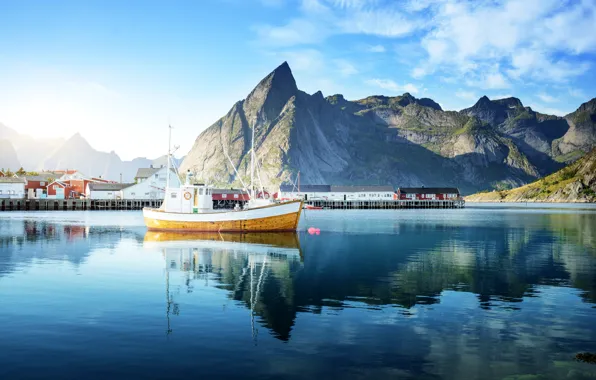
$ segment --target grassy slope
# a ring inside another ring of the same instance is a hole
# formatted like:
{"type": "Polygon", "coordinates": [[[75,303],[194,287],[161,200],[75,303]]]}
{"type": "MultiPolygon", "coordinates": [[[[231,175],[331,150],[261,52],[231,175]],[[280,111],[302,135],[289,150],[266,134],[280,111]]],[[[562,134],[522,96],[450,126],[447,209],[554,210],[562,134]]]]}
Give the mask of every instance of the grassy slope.
{"type": "Polygon", "coordinates": [[[596,202],[596,148],[588,154],[574,163],[550,175],[530,184],[517,188],[505,191],[482,192],[465,197],[467,201],[476,202],[596,202]]]}

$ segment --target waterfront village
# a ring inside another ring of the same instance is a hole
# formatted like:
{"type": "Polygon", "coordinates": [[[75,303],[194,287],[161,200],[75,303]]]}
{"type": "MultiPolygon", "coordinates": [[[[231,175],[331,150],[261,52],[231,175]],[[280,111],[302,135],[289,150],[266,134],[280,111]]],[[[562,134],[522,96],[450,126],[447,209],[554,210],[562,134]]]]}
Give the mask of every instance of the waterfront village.
{"type": "MultiPolygon", "coordinates": [[[[2,210],[11,209],[27,209],[22,201],[45,200],[77,200],[98,201],[105,205],[113,202],[134,201],[127,204],[141,207],[148,204],[158,206],[164,197],[167,178],[167,168],[163,166],[156,167],[152,166],[148,168],[139,168],[132,183],[122,183],[98,177],[88,176],[75,169],[47,171],[36,173],[19,172],[15,173],[0,171],[0,206],[2,210]]],[[[281,201],[293,199],[303,199],[306,203],[316,207],[337,208],[345,208],[346,203],[365,205],[362,202],[384,206],[378,208],[395,208],[387,206],[393,202],[414,202],[421,207],[427,206],[446,207],[447,202],[453,207],[463,207],[463,200],[457,188],[408,188],[388,186],[364,186],[302,185],[293,184],[280,186],[272,191],[263,190],[258,192],[258,197],[275,199],[281,201]]],[[[248,191],[230,188],[219,188],[212,191],[214,208],[232,208],[237,205],[242,205],[249,200],[248,191]]],[[[171,169],[169,181],[172,187],[180,186],[180,180],[175,170],[171,169]]]]}

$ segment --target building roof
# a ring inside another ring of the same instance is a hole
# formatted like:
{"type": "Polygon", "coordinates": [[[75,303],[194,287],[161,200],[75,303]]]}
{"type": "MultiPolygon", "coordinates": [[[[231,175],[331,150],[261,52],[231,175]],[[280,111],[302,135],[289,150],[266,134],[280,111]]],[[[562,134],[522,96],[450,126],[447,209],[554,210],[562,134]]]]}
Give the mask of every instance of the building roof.
{"type": "Polygon", "coordinates": [[[135,176],[135,180],[137,178],[147,178],[151,176],[160,170],[162,168],[139,168],[135,176]]]}
{"type": "MultiPolygon", "coordinates": [[[[149,168],[139,168],[134,178],[136,179],[140,178],[141,179],[147,178],[153,175],[164,168],[165,167],[153,167],[149,168]]],[[[176,172],[173,167],[169,170],[174,173],[176,173],[176,172]]]]}
{"type": "Polygon", "coordinates": [[[56,178],[55,173],[43,172],[41,173],[38,174],[40,175],[23,176],[20,178],[24,178],[28,181],[49,182],[50,177],[51,178],[56,178]]]}
{"type": "Polygon", "coordinates": [[[0,177],[0,183],[26,183],[26,181],[24,178],[14,177],[0,177]]]}
{"type": "Polygon", "coordinates": [[[397,190],[401,193],[408,194],[459,194],[459,190],[456,188],[435,188],[431,187],[407,188],[401,188],[401,187],[397,190]]]}
{"type": "Polygon", "coordinates": [[[353,192],[389,192],[393,193],[395,191],[393,186],[377,185],[356,185],[350,186],[331,186],[331,191],[334,192],[346,193],[353,192]]]}
{"type": "Polygon", "coordinates": [[[63,187],[68,187],[68,183],[67,185],[65,182],[58,180],[56,180],[47,185],[49,186],[55,184],[57,184],[63,187]]]}
{"type": "Polygon", "coordinates": [[[290,185],[280,185],[280,191],[283,192],[330,192],[331,190],[331,186],[329,185],[302,185],[298,186],[290,185]]]}
{"type": "Polygon", "coordinates": [[[93,191],[117,191],[135,185],[134,183],[94,183],[92,182],[88,184],[90,190],[93,191]]]}
{"type": "Polygon", "coordinates": [[[212,194],[248,194],[248,192],[244,190],[240,189],[214,189],[216,188],[212,189],[212,194]]]}

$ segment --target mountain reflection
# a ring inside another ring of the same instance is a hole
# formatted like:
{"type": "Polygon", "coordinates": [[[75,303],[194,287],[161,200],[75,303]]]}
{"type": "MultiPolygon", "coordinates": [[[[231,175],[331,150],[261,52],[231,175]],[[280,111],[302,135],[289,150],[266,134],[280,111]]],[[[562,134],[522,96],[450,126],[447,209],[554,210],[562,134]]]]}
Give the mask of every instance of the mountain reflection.
{"type": "Polygon", "coordinates": [[[162,250],[168,271],[181,271],[190,274],[188,281],[208,278],[211,286],[227,290],[230,298],[243,303],[262,325],[270,329],[278,339],[289,340],[298,312],[319,313],[325,307],[339,309],[357,307],[373,308],[383,305],[398,305],[407,316],[409,309],[417,305],[430,305],[441,302],[441,296],[446,291],[470,292],[476,295],[478,307],[483,309],[500,308],[518,310],[526,297],[540,297],[541,285],[578,288],[585,302],[596,303],[596,258],[593,242],[593,218],[570,218],[566,215],[551,215],[545,225],[525,228],[523,223],[511,228],[500,226],[434,226],[426,224],[395,223],[394,234],[349,234],[328,232],[317,236],[291,234],[275,239],[275,235],[205,235],[187,241],[184,235],[173,236],[148,233],[145,237],[145,245],[162,250]]]}
{"type": "MultiPolygon", "coordinates": [[[[171,272],[183,273],[185,290],[192,291],[195,281],[205,281],[209,286],[224,290],[229,298],[238,302],[250,311],[253,332],[263,325],[281,340],[290,340],[298,313],[319,313],[324,309],[373,308],[385,305],[396,306],[407,316],[415,306],[439,304],[446,291],[467,292],[476,296],[475,307],[487,310],[498,308],[519,310],[529,298],[541,297],[545,285],[577,289],[584,302],[596,304],[596,219],[593,213],[553,213],[539,216],[521,213],[493,225],[486,223],[475,225],[464,220],[448,223],[390,220],[391,233],[351,233],[322,231],[321,235],[295,234],[200,234],[188,235],[150,233],[141,228],[106,227],[62,222],[0,219],[0,277],[40,261],[65,261],[77,266],[85,265],[90,255],[102,248],[110,250],[124,242],[132,242],[131,249],[137,249],[139,244],[162,251],[169,283],[171,272]]],[[[165,301],[168,317],[184,312],[177,303],[175,294],[167,288],[165,301]]]]}

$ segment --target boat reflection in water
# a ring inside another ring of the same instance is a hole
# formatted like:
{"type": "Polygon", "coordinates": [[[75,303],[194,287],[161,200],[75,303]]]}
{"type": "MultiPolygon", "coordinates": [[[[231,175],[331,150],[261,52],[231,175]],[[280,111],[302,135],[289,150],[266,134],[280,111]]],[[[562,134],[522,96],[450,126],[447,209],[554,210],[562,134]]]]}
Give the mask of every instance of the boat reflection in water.
{"type": "MultiPolygon", "coordinates": [[[[175,293],[170,288],[170,276],[174,276],[173,272],[185,274],[184,282],[187,292],[192,292],[193,280],[204,280],[206,285],[228,290],[232,299],[243,302],[249,308],[251,329],[255,345],[258,329],[255,325],[255,315],[260,316],[263,324],[274,331],[278,338],[285,340],[289,338],[291,326],[272,326],[264,317],[267,312],[265,289],[265,283],[269,284],[271,290],[289,288],[286,296],[291,297],[291,274],[302,268],[302,256],[298,236],[295,232],[279,233],[184,233],[147,231],[143,244],[144,248],[161,251],[165,261],[167,334],[172,333],[170,315],[179,315],[180,307],[174,299],[175,293]]],[[[280,298],[279,292],[275,297],[280,298]]]]}

